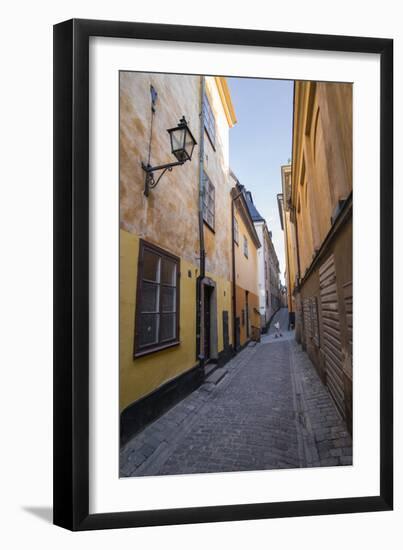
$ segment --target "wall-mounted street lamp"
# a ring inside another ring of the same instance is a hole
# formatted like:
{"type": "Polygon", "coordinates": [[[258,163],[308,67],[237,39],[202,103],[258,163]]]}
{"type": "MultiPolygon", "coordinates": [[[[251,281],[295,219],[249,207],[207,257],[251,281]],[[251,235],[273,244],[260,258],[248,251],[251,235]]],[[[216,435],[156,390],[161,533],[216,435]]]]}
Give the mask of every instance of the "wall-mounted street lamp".
{"type": "MultiPolygon", "coordinates": [[[[177,126],[166,131],[169,133],[171,146],[171,153],[176,157],[177,162],[154,166],[142,162],[142,169],[146,172],[144,193],[146,197],[149,195],[149,190],[155,188],[167,170],[172,171],[173,167],[181,165],[191,159],[194,148],[197,143],[189,128],[186,120],[183,115],[177,126]],[[161,171],[162,169],[162,172],[156,180],[154,176],[154,172],[161,171]]],[[[151,137],[150,139],[150,148],[151,146],[151,137]]]]}

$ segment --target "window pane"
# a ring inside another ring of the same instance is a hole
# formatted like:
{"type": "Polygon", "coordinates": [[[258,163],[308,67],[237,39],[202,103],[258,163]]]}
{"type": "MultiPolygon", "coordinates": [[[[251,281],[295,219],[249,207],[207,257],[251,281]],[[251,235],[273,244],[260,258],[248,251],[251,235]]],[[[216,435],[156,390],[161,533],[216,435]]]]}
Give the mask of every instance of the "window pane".
{"type": "Polygon", "coordinates": [[[139,335],[139,345],[143,346],[152,344],[157,343],[158,325],[158,314],[141,314],[140,319],[140,325],[138,329],[139,335]]]}
{"type": "Polygon", "coordinates": [[[210,104],[206,95],[205,94],[204,98],[204,115],[205,113],[204,121],[204,125],[210,139],[214,147],[215,144],[215,121],[213,113],[210,104]]]}
{"type": "Polygon", "coordinates": [[[143,282],[142,286],[140,299],[141,305],[141,312],[158,312],[158,297],[159,285],[156,284],[143,282]]]}
{"type": "Polygon", "coordinates": [[[189,155],[190,156],[193,150],[194,146],[194,142],[190,134],[186,133],[185,146],[185,148],[187,152],[189,155]]]}
{"type": "Polygon", "coordinates": [[[161,327],[160,340],[162,341],[175,338],[176,334],[176,313],[165,313],[161,315],[161,327]]]}
{"type": "Polygon", "coordinates": [[[204,197],[203,218],[214,230],[214,226],[215,198],[215,188],[211,181],[204,171],[204,178],[205,188],[204,197]]]}
{"type": "Polygon", "coordinates": [[[143,279],[159,282],[159,271],[160,257],[156,254],[146,249],[145,248],[143,255],[143,279]]]}
{"type": "Polygon", "coordinates": [[[186,130],[184,129],[177,129],[171,133],[172,150],[175,151],[179,149],[183,149],[185,137],[186,130]]]}
{"type": "Polygon", "coordinates": [[[209,225],[213,228],[214,228],[214,212],[210,210],[207,213],[207,221],[209,225]]]}
{"type": "Polygon", "coordinates": [[[238,223],[235,217],[234,219],[234,240],[237,244],[239,241],[239,232],[238,223]]]}
{"type": "Polygon", "coordinates": [[[165,258],[162,261],[162,265],[161,280],[162,284],[168,284],[174,286],[176,286],[176,262],[172,261],[165,258]]]}
{"type": "Polygon", "coordinates": [[[162,286],[161,289],[161,312],[176,312],[176,289],[173,287],[162,286]]]}

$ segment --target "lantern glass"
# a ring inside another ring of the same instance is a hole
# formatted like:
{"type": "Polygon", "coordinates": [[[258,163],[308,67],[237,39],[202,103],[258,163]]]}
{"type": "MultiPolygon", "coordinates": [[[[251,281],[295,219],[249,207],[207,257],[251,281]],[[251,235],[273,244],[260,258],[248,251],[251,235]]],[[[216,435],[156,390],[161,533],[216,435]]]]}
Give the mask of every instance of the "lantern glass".
{"type": "Polygon", "coordinates": [[[168,131],[170,135],[171,144],[171,148],[172,154],[176,157],[179,162],[184,162],[191,159],[194,147],[196,142],[189,129],[187,125],[186,121],[183,117],[177,127],[169,129],[168,131]]]}
{"type": "Polygon", "coordinates": [[[170,131],[171,145],[171,151],[178,159],[180,161],[186,159],[178,158],[183,156],[185,138],[186,132],[186,127],[178,127],[170,131]]]}
{"type": "Polygon", "coordinates": [[[185,150],[188,156],[189,160],[191,160],[192,154],[196,143],[192,135],[188,129],[187,128],[185,139],[185,150]]]}

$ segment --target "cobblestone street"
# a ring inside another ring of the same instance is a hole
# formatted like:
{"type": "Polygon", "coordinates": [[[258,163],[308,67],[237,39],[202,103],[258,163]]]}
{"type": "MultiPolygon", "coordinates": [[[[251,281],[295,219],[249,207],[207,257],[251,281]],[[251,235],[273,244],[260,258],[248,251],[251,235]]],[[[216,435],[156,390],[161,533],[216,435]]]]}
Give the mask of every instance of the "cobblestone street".
{"type": "Polygon", "coordinates": [[[218,369],[198,389],[129,441],[120,452],[120,476],[138,476],[306,467],[352,465],[352,448],[351,439],[326,387],[322,384],[308,356],[294,340],[294,333],[286,331],[288,314],[287,309],[281,309],[274,318],[281,323],[282,337],[276,338],[272,328],[256,346],[253,342],[222,368],[218,369]]]}

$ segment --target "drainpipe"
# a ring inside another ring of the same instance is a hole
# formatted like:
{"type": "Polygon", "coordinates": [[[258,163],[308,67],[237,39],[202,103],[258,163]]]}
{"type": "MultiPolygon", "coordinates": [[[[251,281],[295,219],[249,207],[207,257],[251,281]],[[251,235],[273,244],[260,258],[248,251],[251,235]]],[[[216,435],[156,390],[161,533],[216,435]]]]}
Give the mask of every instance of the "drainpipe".
{"type": "MultiPolygon", "coordinates": [[[[290,200],[291,204],[289,206],[292,213],[294,217],[295,223],[296,240],[297,256],[298,280],[298,288],[299,286],[299,281],[301,277],[300,259],[299,248],[298,226],[297,221],[297,215],[296,206],[292,204],[292,185],[291,188],[291,195],[290,200]]],[[[291,178],[293,183],[294,169],[293,171],[294,165],[294,161],[296,157],[296,152],[294,149],[295,142],[294,138],[295,126],[295,112],[296,100],[295,83],[294,81],[293,90],[293,117],[292,125],[293,129],[292,148],[291,178]]]]}
{"type": "MultiPolygon", "coordinates": [[[[285,249],[286,247],[287,265],[287,281],[288,287],[287,304],[287,308],[289,304],[290,306],[288,309],[289,314],[288,317],[289,318],[288,325],[288,329],[290,329],[290,325],[291,313],[294,312],[294,329],[295,327],[295,311],[290,311],[293,310],[293,302],[291,292],[291,284],[290,263],[289,244],[290,244],[288,232],[287,227],[287,223],[286,216],[287,214],[285,209],[283,207],[284,220],[285,238],[286,244],[285,249]]],[[[291,211],[290,214],[290,223],[292,223],[291,220],[291,211]]]]}
{"type": "Polygon", "coordinates": [[[235,210],[235,202],[242,193],[241,190],[238,194],[232,197],[231,206],[231,219],[232,229],[231,233],[232,237],[232,296],[233,322],[233,347],[235,354],[237,351],[237,347],[236,345],[237,341],[236,318],[236,275],[235,252],[234,228],[235,210]]]}
{"type": "Polygon", "coordinates": [[[298,230],[297,215],[296,208],[293,206],[292,208],[295,221],[295,225],[296,243],[297,259],[298,279],[298,288],[301,277],[300,257],[299,242],[299,235],[298,230]]]}
{"type": "Polygon", "coordinates": [[[296,335],[297,337],[297,341],[301,340],[302,342],[301,336],[302,334],[305,334],[304,319],[302,301],[300,285],[301,275],[300,257],[299,242],[299,235],[298,230],[297,215],[296,208],[292,206],[295,222],[296,245],[297,253],[297,259],[298,279],[297,292],[299,296],[299,304],[301,313],[300,318],[301,330],[301,335],[296,335]]]}
{"type": "MultiPolygon", "coordinates": [[[[298,285],[296,289],[299,296],[301,312],[301,317],[300,321],[301,325],[301,332],[304,333],[304,322],[302,306],[301,297],[300,286],[301,272],[300,257],[299,242],[299,238],[296,206],[291,204],[291,209],[294,217],[295,223],[296,248],[297,254],[298,285]]],[[[296,91],[296,84],[294,80],[293,93],[293,120],[292,124],[293,128],[292,151],[292,157],[291,174],[292,182],[294,175],[294,162],[296,157],[294,133],[295,131],[295,123],[296,91]]]]}
{"type": "Polygon", "coordinates": [[[201,75],[200,80],[200,129],[199,152],[199,198],[198,207],[199,229],[199,251],[200,273],[197,279],[196,296],[196,355],[199,362],[199,369],[204,376],[204,355],[201,351],[202,317],[202,282],[205,276],[205,256],[204,233],[203,208],[204,190],[204,120],[205,116],[204,109],[205,77],[201,75]]]}

